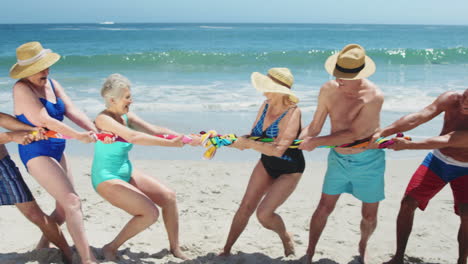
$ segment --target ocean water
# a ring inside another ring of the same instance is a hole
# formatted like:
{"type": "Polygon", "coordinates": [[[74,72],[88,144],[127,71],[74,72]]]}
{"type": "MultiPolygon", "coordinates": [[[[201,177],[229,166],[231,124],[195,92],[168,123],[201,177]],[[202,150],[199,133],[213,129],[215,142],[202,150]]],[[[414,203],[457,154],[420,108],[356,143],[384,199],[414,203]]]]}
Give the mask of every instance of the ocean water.
{"type": "MultiPolygon", "coordinates": [[[[382,114],[382,126],[388,125],[403,115],[420,109],[434,100],[440,93],[450,90],[462,91],[468,87],[468,26],[398,25],[283,24],[68,24],[0,25],[0,111],[12,114],[11,88],[15,81],[8,77],[9,68],[16,62],[15,50],[20,44],[30,41],[40,41],[44,46],[62,55],[62,59],[51,68],[51,76],[62,84],[77,106],[93,118],[105,107],[99,93],[103,80],[111,73],[120,73],[128,77],[133,83],[132,91],[134,98],[132,110],[156,125],[165,126],[184,133],[196,133],[202,130],[214,129],[222,133],[245,134],[249,132],[257,110],[265,98],[250,85],[250,74],[255,71],[265,73],[270,67],[289,67],[295,76],[294,90],[301,100],[299,104],[303,112],[303,124],[309,124],[316,106],[318,91],[321,85],[331,78],[322,67],[327,57],[335,53],[348,43],[357,43],[365,47],[369,56],[376,62],[377,70],[369,79],[376,83],[386,94],[382,114]]],[[[138,147],[132,152],[135,158],[174,159],[200,159],[202,149],[186,147],[182,150],[153,147],[138,147]]],[[[438,134],[442,124],[442,117],[438,117],[432,121],[406,134],[416,139],[438,134]]],[[[253,152],[222,149],[214,159],[221,160],[252,160],[259,155],[253,152]]],[[[92,155],[92,147],[71,141],[66,152],[81,155],[92,155]]],[[[411,151],[395,152],[389,151],[389,158],[420,157],[423,152],[411,151]]],[[[326,151],[322,150],[305,154],[308,159],[325,160],[326,151]]],[[[328,134],[329,128],[328,122],[321,133],[328,134]]],[[[9,148],[13,153],[17,148],[11,143],[9,148]]]]}

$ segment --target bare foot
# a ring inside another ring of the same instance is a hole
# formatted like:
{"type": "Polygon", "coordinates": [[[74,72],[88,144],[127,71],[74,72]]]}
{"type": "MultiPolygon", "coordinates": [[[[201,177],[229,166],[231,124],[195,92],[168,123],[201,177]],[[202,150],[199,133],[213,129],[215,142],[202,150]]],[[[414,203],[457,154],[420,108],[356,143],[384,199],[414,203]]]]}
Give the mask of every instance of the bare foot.
{"type": "Polygon", "coordinates": [[[363,264],[368,263],[368,258],[366,249],[367,245],[367,242],[362,242],[362,240],[359,244],[359,261],[363,264]]]}
{"type": "Polygon", "coordinates": [[[295,255],[294,244],[290,233],[286,232],[286,234],[284,238],[282,238],[283,245],[284,249],[284,253],[286,257],[287,257],[291,255],[295,255]]]}
{"type": "Polygon", "coordinates": [[[218,256],[227,257],[231,255],[231,254],[230,250],[223,249],[223,250],[222,252],[218,254],[218,256]]]}
{"type": "Polygon", "coordinates": [[[189,258],[184,254],[180,248],[176,248],[176,249],[173,250],[173,249],[170,250],[173,255],[177,258],[184,260],[189,260],[189,258]]]}
{"type": "Polygon", "coordinates": [[[114,261],[117,260],[117,251],[116,249],[112,249],[109,244],[106,244],[102,249],[102,254],[103,254],[105,259],[110,261],[114,261]]]}
{"type": "Polygon", "coordinates": [[[44,236],[41,236],[41,237],[35,249],[51,248],[50,247],[50,243],[48,239],[44,236]]]}
{"type": "Polygon", "coordinates": [[[306,253],[305,257],[304,255],[305,263],[306,264],[312,264],[312,262],[313,254],[306,253]]]}
{"type": "Polygon", "coordinates": [[[404,264],[404,262],[403,258],[401,258],[396,256],[395,255],[392,259],[384,263],[385,264],[404,264]]]}
{"type": "Polygon", "coordinates": [[[83,262],[83,264],[97,264],[99,263],[95,260],[91,260],[83,262]]]}
{"type": "Polygon", "coordinates": [[[459,257],[458,261],[457,259],[457,264],[466,264],[467,262],[466,257],[462,258],[464,257],[459,257]]]}
{"type": "Polygon", "coordinates": [[[67,253],[66,254],[63,250],[62,253],[62,261],[66,264],[72,264],[73,262],[73,254],[71,250],[67,253]]]}

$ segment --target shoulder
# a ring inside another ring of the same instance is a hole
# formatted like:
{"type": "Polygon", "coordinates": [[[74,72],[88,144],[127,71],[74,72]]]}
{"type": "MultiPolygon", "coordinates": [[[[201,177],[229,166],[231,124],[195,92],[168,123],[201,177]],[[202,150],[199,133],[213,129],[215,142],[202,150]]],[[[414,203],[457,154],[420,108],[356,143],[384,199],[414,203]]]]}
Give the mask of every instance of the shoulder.
{"type": "Polygon", "coordinates": [[[458,104],[462,96],[463,95],[459,93],[454,91],[447,91],[449,92],[445,92],[438,96],[434,103],[437,107],[445,108],[450,107],[456,104],[458,104]]]}
{"type": "Polygon", "coordinates": [[[23,91],[30,90],[29,86],[25,83],[22,81],[17,81],[13,86],[13,90],[16,91],[23,91]]]}
{"type": "Polygon", "coordinates": [[[114,120],[111,116],[104,111],[101,112],[96,116],[95,121],[96,124],[100,124],[104,122],[108,122],[112,120],[114,120]]]}
{"type": "Polygon", "coordinates": [[[338,87],[338,83],[334,80],[329,80],[322,85],[320,89],[320,92],[331,92],[337,89],[338,87]]]}
{"type": "Polygon", "coordinates": [[[449,102],[458,101],[462,96],[463,95],[459,93],[454,91],[447,91],[438,96],[438,100],[439,99],[442,101],[451,101],[449,102]]]}
{"type": "Polygon", "coordinates": [[[301,114],[301,110],[297,105],[293,105],[293,107],[292,105],[289,111],[291,116],[292,115],[299,115],[301,114]]]}
{"type": "Polygon", "coordinates": [[[383,92],[376,84],[371,81],[367,79],[364,79],[365,84],[367,88],[368,89],[369,89],[371,95],[371,102],[380,104],[384,102],[384,94],[383,92]]]}

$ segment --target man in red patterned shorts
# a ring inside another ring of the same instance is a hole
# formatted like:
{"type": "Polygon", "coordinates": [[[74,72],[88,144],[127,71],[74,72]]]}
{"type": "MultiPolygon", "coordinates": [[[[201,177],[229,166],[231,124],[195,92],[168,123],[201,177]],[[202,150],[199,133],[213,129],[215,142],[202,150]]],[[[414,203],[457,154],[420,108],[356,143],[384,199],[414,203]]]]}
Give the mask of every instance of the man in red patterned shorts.
{"type": "Polygon", "coordinates": [[[428,154],[411,179],[406,190],[397,219],[397,248],[394,256],[387,264],[403,264],[405,251],[409,236],[411,232],[416,208],[425,209],[428,203],[446,184],[450,184],[454,198],[455,213],[460,216],[461,222],[458,233],[459,253],[458,264],[466,264],[468,251],[468,88],[463,93],[451,92],[446,92],[442,94],[432,103],[419,112],[407,115],[403,117],[389,126],[374,134],[372,142],[381,137],[385,137],[396,133],[410,130],[430,120],[444,112],[444,121],[442,130],[439,136],[434,137],[419,141],[411,141],[400,138],[394,138],[396,143],[388,147],[395,150],[412,149],[434,149],[434,151],[428,154]]]}

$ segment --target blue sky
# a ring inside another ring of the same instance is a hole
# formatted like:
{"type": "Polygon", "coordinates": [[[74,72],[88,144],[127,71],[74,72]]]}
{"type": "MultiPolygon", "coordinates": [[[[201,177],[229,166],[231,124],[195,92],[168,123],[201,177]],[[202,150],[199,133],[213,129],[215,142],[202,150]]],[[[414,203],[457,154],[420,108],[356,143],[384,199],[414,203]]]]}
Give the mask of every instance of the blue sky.
{"type": "Polygon", "coordinates": [[[468,25],[468,0],[463,0],[329,0],[318,1],[312,0],[271,0],[267,1],[245,0],[233,0],[229,1],[217,0],[83,0],[76,1],[62,0],[46,0],[40,1],[34,0],[8,0],[1,3],[0,14],[0,23],[92,23],[105,21],[124,22],[186,22],[203,23],[210,22],[219,23],[223,22],[284,23],[358,23],[381,24],[443,24],[468,25]]]}

